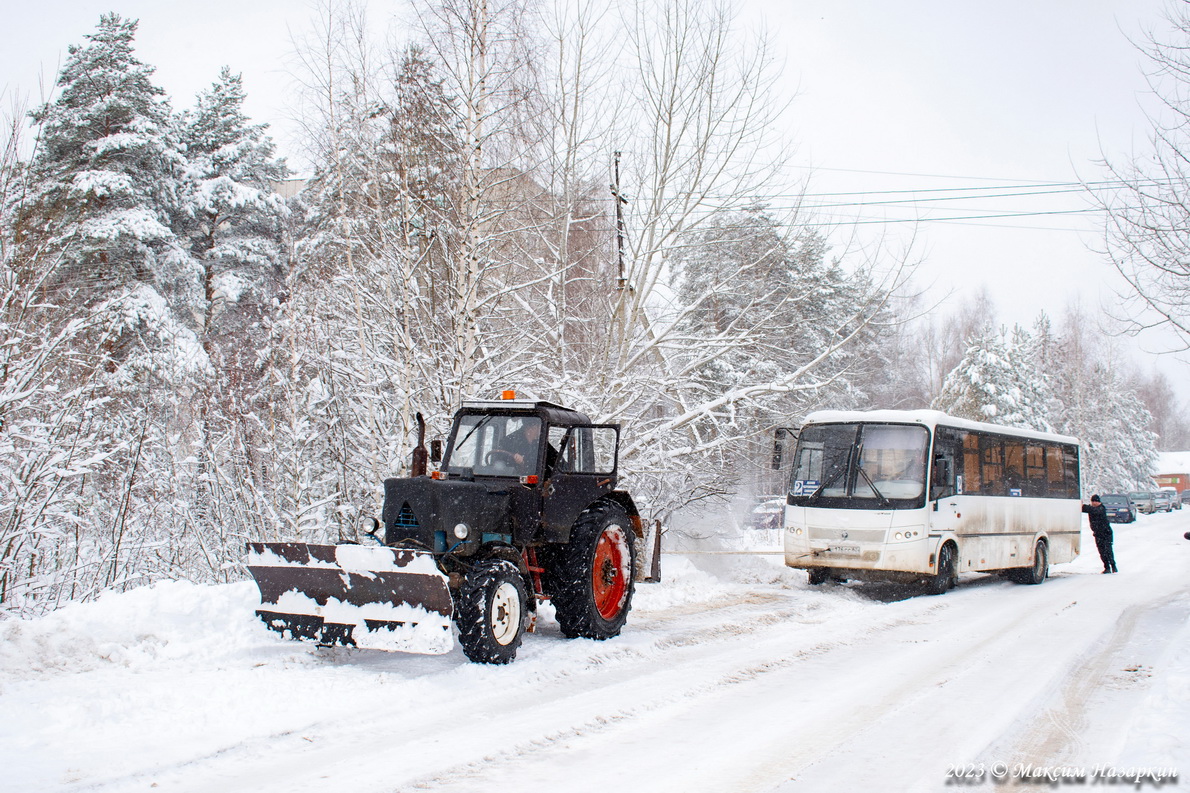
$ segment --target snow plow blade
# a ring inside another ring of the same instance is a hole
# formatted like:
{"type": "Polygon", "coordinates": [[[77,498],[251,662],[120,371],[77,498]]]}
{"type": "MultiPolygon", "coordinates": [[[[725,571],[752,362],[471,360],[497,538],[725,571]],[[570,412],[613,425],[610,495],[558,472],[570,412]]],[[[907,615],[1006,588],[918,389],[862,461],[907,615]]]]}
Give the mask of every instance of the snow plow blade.
{"type": "Polygon", "coordinates": [[[248,543],[248,567],[261,592],[261,606],[256,613],[270,628],[285,635],[326,645],[338,644],[366,648],[430,654],[448,653],[453,647],[452,622],[453,606],[447,580],[430,553],[385,547],[354,545],[314,545],[278,541],[274,543],[248,543]]]}

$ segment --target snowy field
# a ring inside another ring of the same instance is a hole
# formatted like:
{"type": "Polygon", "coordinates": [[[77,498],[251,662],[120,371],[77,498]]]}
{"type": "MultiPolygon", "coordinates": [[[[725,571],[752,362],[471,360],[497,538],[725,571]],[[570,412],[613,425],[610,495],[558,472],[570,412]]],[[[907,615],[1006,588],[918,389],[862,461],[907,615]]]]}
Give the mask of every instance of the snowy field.
{"type": "MultiPolygon", "coordinates": [[[[1143,788],[1190,789],[1190,541],[1190,509],[1116,528],[1119,575],[1103,576],[1088,532],[1080,560],[1052,568],[1052,579],[1035,588],[980,575],[965,575],[957,589],[939,597],[916,596],[894,587],[852,584],[809,588],[804,573],[785,569],[777,556],[665,556],[663,584],[641,586],[623,636],[604,642],[562,639],[547,607],[511,667],[472,666],[459,650],[433,657],[314,647],[286,641],[266,630],[252,615],[258,597],[253,583],[210,587],[164,584],[71,607],[39,620],[0,623],[0,791],[481,791],[619,791],[1036,790],[1064,779],[1109,789],[1134,789],[1137,774],[1143,788]]],[[[741,544],[762,548],[754,534],[741,544]]]]}

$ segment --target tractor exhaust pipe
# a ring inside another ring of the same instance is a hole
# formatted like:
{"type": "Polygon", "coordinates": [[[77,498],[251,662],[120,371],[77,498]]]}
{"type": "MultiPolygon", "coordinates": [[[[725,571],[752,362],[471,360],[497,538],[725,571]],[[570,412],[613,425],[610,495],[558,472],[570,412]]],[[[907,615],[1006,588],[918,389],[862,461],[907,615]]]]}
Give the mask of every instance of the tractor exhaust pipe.
{"type": "Polygon", "coordinates": [[[411,474],[412,477],[421,477],[427,475],[429,455],[425,446],[425,422],[421,412],[416,412],[416,420],[418,425],[417,436],[417,444],[413,451],[412,459],[411,474]]]}

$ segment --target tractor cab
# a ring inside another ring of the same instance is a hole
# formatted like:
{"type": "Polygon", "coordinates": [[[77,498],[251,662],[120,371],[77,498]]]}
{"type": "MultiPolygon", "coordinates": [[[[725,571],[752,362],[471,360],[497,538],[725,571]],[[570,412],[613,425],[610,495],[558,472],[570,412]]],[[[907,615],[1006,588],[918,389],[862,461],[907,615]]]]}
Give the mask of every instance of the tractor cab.
{"type": "Polygon", "coordinates": [[[465,401],[454,421],[440,469],[432,475],[443,492],[452,491],[459,494],[480,489],[497,499],[508,497],[508,532],[520,542],[543,541],[549,543],[568,541],[570,528],[582,511],[600,497],[614,493],[617,480],[619,425],[594,425],[586,415],[544,401],[513,400],[465,401]]]}

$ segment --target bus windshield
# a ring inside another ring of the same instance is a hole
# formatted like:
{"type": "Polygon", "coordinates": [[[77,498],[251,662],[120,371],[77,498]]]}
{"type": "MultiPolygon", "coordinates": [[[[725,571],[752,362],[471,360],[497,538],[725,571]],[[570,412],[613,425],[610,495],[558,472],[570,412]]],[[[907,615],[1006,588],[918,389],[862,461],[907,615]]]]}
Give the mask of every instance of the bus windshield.
{"type": "Polygon", "coordinates": [[[923,506],[926,487],[926,465],[929,434],[924,426],[870,423],[815,424],[804,428],[799,438],[790,490],[791,503],[840,508],[913,508],[923,506]]]}

